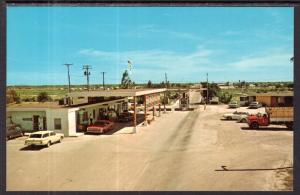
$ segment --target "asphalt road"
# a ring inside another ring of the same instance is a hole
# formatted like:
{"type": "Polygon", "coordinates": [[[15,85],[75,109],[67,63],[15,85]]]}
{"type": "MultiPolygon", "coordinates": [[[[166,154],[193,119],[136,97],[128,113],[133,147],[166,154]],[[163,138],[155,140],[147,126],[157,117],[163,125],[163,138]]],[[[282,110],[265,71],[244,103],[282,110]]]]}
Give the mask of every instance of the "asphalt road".
{"type": "Polygon", "coordinates": [[[237,191],[252,190],[256,191],[279,190],[285,187],[279,182],[283,179],[276,176],[276,171],[287,169],[292,166],[293,152],[293,132],[279,127],[255,131],[247,129],[247,125],[237,123],[233,121],[220,121],[221,114],[229,111],[223,106],[207,106],[205,112],[202,107],[194,111],[180,111],[164,114],[149,126],[145,127],[139,127],[137,134],[125,134],[102,135],[98,136],[88,135],[75,138],[67,138],[60,144],[55,144],[50,147],[39,150],[27,150],[24,146],[24,138],[13,140],[7,142],[7,190],[41,190],[45,191],[60,190],[82,191],[97,190],[198,190],[217,191],[215,190],[237,191]]]}

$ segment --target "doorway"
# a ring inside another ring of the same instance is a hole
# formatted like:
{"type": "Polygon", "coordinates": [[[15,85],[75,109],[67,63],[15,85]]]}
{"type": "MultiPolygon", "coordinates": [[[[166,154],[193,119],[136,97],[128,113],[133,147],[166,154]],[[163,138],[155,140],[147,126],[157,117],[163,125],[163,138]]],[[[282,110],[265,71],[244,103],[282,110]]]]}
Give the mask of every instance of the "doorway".
{"type": "Polygon", "coordinates": [[[33,115],[33,129],[34,131],[38,131],[39,129],[39,116],[37,115],[33,115]]]}

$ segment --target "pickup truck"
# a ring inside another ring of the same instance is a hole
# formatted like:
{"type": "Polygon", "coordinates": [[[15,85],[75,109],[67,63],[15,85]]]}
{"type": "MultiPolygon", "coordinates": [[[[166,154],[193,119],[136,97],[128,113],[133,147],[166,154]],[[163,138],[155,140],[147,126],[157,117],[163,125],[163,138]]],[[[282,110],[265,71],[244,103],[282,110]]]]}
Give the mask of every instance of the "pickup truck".
{"type": "Polygon", "coordinates": [[[38,131],[33,133],[32,133],[28,136],[30,137],[25,140],[25,145],[30,146],[45,146],[49,147],[52,144],[57,142],[61,142],[64,137],[64,135],[60,133],[56,133],[53,131],[38,131]]]}
{"type": "Polygon", "coordinates": [[[293,113],[293,107],[266,107],[265,110],[266,113],[262,114],[260,113],[256,115],[249,115],[247,118],[247,122],[250,128],[257,129],[261,126],[269,126],[270,124],[285,125],[288,127],[286,128],[292,129],[293,127],[293,120],[294,122],[293,113]]]}

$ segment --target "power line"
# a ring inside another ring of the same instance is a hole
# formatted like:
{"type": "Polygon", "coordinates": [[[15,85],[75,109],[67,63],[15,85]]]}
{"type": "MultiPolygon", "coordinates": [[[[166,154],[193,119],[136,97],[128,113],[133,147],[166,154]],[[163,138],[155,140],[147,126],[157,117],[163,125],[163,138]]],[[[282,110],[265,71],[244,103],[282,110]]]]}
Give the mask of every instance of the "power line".
{"type": "Polygon", "coordinates": [[[69,67],[74,64],[70,64],[66,63],[67,64],[63,64],[67,67],[68,75],[68,91],[70,94],[70,87],[71,83],[70,82],[70,78],[69,67]]]}
{"type": "Polygon", "coordinates": [[[92,69],[91,66],[87,65],[83,65],[83,69],[84,71],[85,69],[84,74],[87,78],[87,89],[89,92],[89,76],[90,74],[89,69],[92,69]]]}

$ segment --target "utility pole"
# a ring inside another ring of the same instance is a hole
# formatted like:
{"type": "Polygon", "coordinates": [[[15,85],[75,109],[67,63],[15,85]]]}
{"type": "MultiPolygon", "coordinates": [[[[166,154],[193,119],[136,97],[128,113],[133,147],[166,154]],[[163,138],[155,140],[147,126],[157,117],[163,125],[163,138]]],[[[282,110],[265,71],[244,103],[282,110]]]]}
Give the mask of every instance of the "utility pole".
{"type": "Polygon", "coordinates": [[[89,69],[92,69],[91,66],[87,65],[83,65],[83,70],[85,70],[84,73],[85,76],[87,76],[87,89],[89,92],[89,76],[90,74],[89,69]]]}
{"type": "Polygon", "coordinates": [[[208,97],[209,92],[208,79],[208,73],[206,74],[207,78],[207,102],[208,104],[208,99],[209,95],[208,97]]]}
{"type": "Polygon", "coordinates": [[[103,84],[103,90],[105,90],[105,83],[104,74],[107,72],[102,72],[103,84]]]}
{"type": "MultiPolygon", "coordinates": [[[[164,103],[163,101],[164,109],[164,113],[166,113],[166,104],[165,106],[166,98],[166,92],[164,92],[164,103]]],[[[167,89],[167,73],[165,73],[165,86],[167,89]]]]}
{"type": "Polygon", "coordinates": [[[74,64],[66,64],[68,63],[64,64],[67,68],[68,72],[68,91],[70,94],[70,84],[71,86],[70,82],[70,78],[69,67],[74,64]]]}
{"type": "Polygon", "coordinates": [[[165,83],[167,89],[167,73],[165,73],[165,83]]]}

